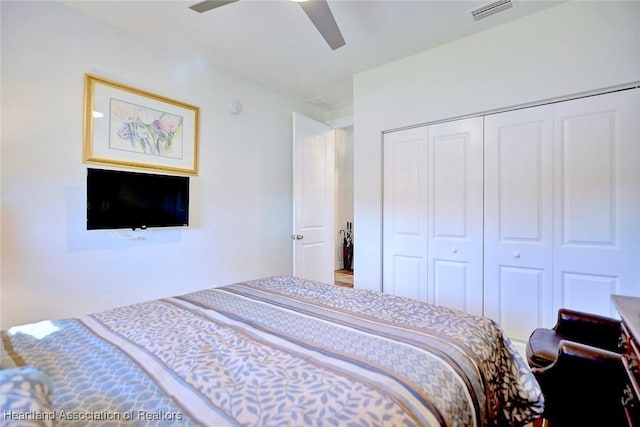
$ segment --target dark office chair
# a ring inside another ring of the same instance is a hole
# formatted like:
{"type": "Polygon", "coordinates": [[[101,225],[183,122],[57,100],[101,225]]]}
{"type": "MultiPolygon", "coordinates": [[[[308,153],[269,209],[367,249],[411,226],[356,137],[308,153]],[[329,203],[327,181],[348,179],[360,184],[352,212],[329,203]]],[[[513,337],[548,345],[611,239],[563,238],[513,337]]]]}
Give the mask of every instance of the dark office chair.
{"type": "Polygon", "coordinates": [[[620,345],[621,333],[621,321],[616,319],[568,309],[562,307],[558,312],[556,324],[551,329],[541,328],[534,330],[529,339],[526,348],[526,356],[530,367],[543,367],[555,362],[557,355],[560,341],[567,340],[619,353],[623,351],[620,345]]]}
{"type": "Polygon", "coordinates": [[[545,398],[544,418],[546,425],[553,427],[577,426],[588,427],[604,426],[608,427],[627,426],[626,419],[621,401],[627,379],[620,348],[621,324],[619,320],[573,310],[561,309],[558,313],[558,319],[553,329],[537,328],[531,335],[526,348],[527,361],[539,383],[545,398]]]}
{"type": "Polygon", "coordinates": [[[624,427],[628,426],[622,402],[623,392],[627,379],[621,354],[578,343],[563,340],[560,343],[556,361],[545,367],[531,369],[541,388],[545,399],[544,418],[551,427],[624,427]]]}

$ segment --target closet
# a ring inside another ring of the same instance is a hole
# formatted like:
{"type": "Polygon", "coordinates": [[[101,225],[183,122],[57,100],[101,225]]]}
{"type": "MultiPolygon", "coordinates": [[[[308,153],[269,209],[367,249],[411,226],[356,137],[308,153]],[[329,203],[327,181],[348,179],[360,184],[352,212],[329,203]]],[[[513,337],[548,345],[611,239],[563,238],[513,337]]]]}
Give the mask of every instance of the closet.
{"type": "Polygon", "coordinates": [[[554,325],[557,308],[566,307],[612,316],[617,315],[609,297],[613,294],[640,295],[640,89],[637,88],[532,107],[389,132],[384,134],[383,223],[383,291],[487,316],[497,321],[517,344],[523,344],[535,327],[554,325]]]}

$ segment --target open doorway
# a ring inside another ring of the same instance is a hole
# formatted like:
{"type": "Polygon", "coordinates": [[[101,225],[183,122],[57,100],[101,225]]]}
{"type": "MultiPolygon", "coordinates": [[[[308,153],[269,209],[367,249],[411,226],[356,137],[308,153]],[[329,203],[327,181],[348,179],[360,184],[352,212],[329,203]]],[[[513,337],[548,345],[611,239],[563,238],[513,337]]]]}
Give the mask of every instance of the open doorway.
{"type": "Polygon", "coordinates": [[[353,222],[354,211],[353,168],[353,126],[335,129],[335,172],[334,177],[335,183],[334,220],[336,237],[335,242],[335,284],[348,287],[353,287],[353,252],[355,248],[353,222]]]}

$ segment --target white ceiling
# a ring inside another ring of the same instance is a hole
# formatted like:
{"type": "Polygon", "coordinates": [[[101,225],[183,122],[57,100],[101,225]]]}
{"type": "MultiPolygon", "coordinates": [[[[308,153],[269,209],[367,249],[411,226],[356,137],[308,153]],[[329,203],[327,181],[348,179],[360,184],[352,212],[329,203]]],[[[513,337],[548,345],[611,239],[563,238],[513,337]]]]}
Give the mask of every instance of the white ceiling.
{"type": "Polygon", "coordinates": [[[329,0],[330,7],[347,43],[333,52],[298,5],[288,0],[243,0],[200,14],[187,8],[200,0],[142,1],[60,1],[65,5],[156,43],[197,53],[217,68],[237,75],[301,101],[307,101],[334,110],[350,106],[352,102],[352,76],[357,73],[452,41],[560,3],[556,0],[517,0],[515,7],[475,23],[469,11],[492,1],[442,0],[329,0]]]}

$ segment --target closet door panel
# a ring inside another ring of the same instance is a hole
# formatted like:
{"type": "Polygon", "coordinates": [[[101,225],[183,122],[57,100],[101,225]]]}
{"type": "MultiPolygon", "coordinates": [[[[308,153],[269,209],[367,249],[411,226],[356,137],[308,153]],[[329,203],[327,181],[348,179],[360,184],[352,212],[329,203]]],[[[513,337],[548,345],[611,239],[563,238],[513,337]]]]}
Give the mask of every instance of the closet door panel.
{"type": "Polygon", "coordinates": [[[473,314],[482,314],[482,239],[483,213],[482,208],[483,154],[482,117],[431,125],[428,129],[429,150],[428,231],[428,266],[429,300],[436,304],[459,309],[473,314]]]}
{"type": "Polygon", "coordinates": [[[433,281],[436,285],[434,288],[435,295],[434,300],[436,304],[463,311],[469,311],[469,308],[473,306],[467,303],[470,297],[470,279],[469,275],[470,271],[470,264],[467,262],[463,262],[443,260],[433,260],[433,281]]]}
{"type": "Polygon", "coordinates": [[[611,312],[611,295],[620,293],[620,276],[616,275],[601,275],[590,273],[585,274],[565,271],[560,273],[559,283],[561,295],[560,296],[562,303],[559,305],[613,317],[617,316],[611,312]]]}
{"type": "Polygon", "coordinates": [[[499,322],[515,343],[524,344],[533,329],[543,326],[551,326],[554,318],[552,310],[553,178],[553,107],[543,106],[485,116],[485,184],[484,188],[485,204],[485,219],[484,236],[485,246],[484,269],[485,291],[485,315],[499,322]]]}
{"type": "Polygon", "coordinates": [[[427,300],[427,219],[427,128],[423,127],[384,134],[383,195],[383,291],[391,294],[427,300]]]}
{"type": "Polygon", "coordinates": [[[499,290],[500,294],[498,310],[501,326],[515,343],[524,346],[533,329],[549,322],[544,322],[543,313],[549,315],[550,309],[550,289],[544,289],[550,287],[550,273],[548,268],[531,268],[502,265],[498,267],[498,279],[497,283],[501,286],[499,290]]]}
{"type": "Polygon", "coordinates": [[[610,300],[610,294],[640,295],[640,275],[638,266],[638,255],[640,248],[640,161],[639,90],[635,89],[560,103],[555,107],[555,192],[554,281],[555,285],[554,302],[555,308],[566,307],[612,316],[617,314],[610,300]]]}
{"type": "Polygon", "coordinates": [[[467,229],[467,217],[468,213],[466,207],[467,197],[465,185],[467,180],[466,160],[469,142],[469,135],[465,133],[460,133],[452,135],[437,135],[439,128],[435,127],[431,131],[431,156],[433,160],[431,165],[432,189],[430,200],[432,204],[433,220],[432,218],[433,236],[436,239],[468,238],[467,229]]]}

